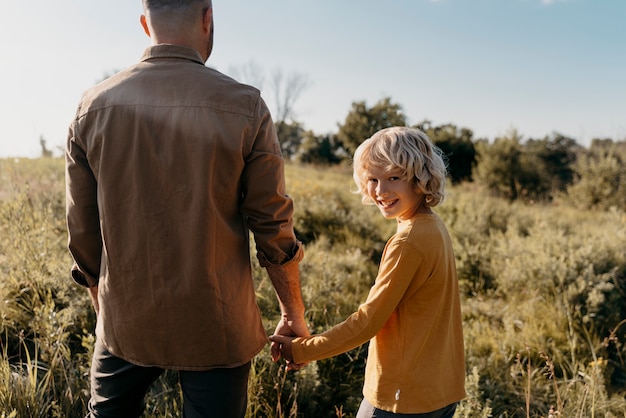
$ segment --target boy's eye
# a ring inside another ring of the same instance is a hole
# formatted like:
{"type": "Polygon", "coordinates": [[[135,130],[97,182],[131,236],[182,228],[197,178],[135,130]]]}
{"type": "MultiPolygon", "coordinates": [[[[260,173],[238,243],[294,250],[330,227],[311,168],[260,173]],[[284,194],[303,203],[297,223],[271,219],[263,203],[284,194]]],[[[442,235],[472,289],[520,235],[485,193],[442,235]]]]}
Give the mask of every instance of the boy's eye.
{"type": "Polygon", "coordinates": [[[400,177],[396,176],[393,176],[388,179],[391,181],[395,181],[400,180],[400,177]]]}

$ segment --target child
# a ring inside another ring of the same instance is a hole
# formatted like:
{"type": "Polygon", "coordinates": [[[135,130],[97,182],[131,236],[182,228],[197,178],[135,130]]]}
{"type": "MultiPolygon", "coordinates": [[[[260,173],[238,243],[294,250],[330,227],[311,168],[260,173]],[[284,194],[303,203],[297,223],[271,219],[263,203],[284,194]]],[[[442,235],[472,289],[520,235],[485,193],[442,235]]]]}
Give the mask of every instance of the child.
{"type": "Polygon", "coordinates": [[[458,401],[465,397],[465,367],[460,298],[451,239],[442,220],[430,209],[443,201],[446,178],[446,168],[439,151],[421,130],[402,127],[382,129],[360,145],[354,154],[353,177],[364,203],[376,204],[384,217],[397,220],[397,232],[388,241],[382,256],[378,274],[365,302],[347,319],[322,334],[296,338],[276,335],[271,336],[273,356],[275,362],[282,355],[295,370],[304,363],[327,358],[346,352],[370,340],[363,392],[364,397],[356,418],[389,417],[453,417],[458,401]]]}

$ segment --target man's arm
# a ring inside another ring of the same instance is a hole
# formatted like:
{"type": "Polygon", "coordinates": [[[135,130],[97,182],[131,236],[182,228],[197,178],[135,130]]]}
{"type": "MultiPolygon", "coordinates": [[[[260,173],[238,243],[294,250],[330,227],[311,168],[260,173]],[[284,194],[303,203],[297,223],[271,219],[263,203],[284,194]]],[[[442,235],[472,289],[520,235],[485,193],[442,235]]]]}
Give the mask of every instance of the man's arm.
{"type": "Polygon", "coordinates": [[[294,261],[290,261],[283,265],[270,265],[266,267],[268,273],[280,304],[281,316],[281,320],[297,334],[293,335],[308,335],[308,329],[304,320],[304,314],[305,310],[301,294],[300,281],[298,262],[294,261]]]}
{"type": "Polygon", "coordinates": [[[89,287],[88,290],[90,298],[96,314],[97,317],[99,313],[98,291],[98,285],[94,285],[96,286],[89,287]]]}
{"type": "MultiPolygon", "coordinates": [[[[297,252],[293,259],[282,265],[278,265],[270,264],[265,267],[267,271],[278,298],[281,312],[281,319],[277,325],[274,334],[278,335],[293,336],[308,336],[310,333],[304,317],[305,310],[301,293],[299,269],[299,261],[302,257],[302,249],[300,246],[297,252]]],[[[280,357],[280,344],[272,342],[271,347],[272,360],[277,361],[280,357]]]]}
{"type": "Polygon", "coordinates": [[[74,135],[74,128],[72,125],[66,147],[66,162],[65,166],[66,184],[66,216],[68,235],[68,248],[74,261],[71,271],[71,276],[74,281],[84,287],[90,288],[90,292],[97,295],[97,288],[102,251],[102,241],[100,229],[99,212],[97,202],[97,181],[89,165],[85,151],[76,141],[74,135]],[[95,285],[95,293],[91,289],[95,285]]]}
{"type": "MultiPolygon", "coordinates": [[[[262,98],[257,95],[255,125],[250,131],[253,135],[247,145],[245,154],[246,166],[242,174],[241,184],[243,193],[242,212],[246,217],[246,223],[254,235],[259,263],[267,271],[280,305],[281,317],[274,334],[294,336],[306,336],[310,335],[304,316],[304,307],[300,285],[299,263],[303,256],[302,244],[295,237],[293,226],[293,201],[286,193],[284,170],[284,164],[274,124],[268,109],[262,98]]],[[[272,342],[272,356],[276,359],[281,356],[277,345],[272,342]]]]}

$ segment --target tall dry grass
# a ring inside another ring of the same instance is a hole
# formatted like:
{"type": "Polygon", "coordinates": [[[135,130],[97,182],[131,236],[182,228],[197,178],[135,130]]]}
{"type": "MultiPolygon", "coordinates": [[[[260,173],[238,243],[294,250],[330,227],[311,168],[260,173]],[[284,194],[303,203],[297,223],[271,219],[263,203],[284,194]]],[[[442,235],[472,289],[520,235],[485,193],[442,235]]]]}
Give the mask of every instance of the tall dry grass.
{"type": "MultiPolygon", "coordinates": [[[[454,243],[462,292],[467,359],[467,398],[458,406],[457,417],[626,417],[626,350],[623,343],[626,333],[626,214],[616,209],[603,212],[575,210],[567,206],[529,206],[490,198],[477,183],[451,188],[448,200],[437,211],[448,224],[454,243]]],[[[88,376],[95,318],[85,291],[72,283],[68,275],[70,261],[66,248],[63,185],[63,162],[58,159],[0,160],[0,301],[0,417],[83,417],[88,396],[88,376]]],[[[381,217],[374,208],[361,206],[348,169],[287,165],[288,189],[296,204],[295,224],[299,238],[305,242],[306,254],[301,266],[303,292],[312,331],[319,332],[344,319],[363,301],[373,281],[382,249],[395,226],[381,217]]],[[[248,417],[353,417],[360,402],[366,346],[334,358],[313,363],[297,373],[286,373],[281,364],[272,363],[267,349],[254,359],[250,380],[248,417]]],[[[154,385],[147,400],[146,417],[180,417],[181,398],[174,373],[169,372],[154,385]]],[[[273,330],[279,314],[275,297],[267,276],[253,258],[257,296],[268,334],[273,330]]]]}

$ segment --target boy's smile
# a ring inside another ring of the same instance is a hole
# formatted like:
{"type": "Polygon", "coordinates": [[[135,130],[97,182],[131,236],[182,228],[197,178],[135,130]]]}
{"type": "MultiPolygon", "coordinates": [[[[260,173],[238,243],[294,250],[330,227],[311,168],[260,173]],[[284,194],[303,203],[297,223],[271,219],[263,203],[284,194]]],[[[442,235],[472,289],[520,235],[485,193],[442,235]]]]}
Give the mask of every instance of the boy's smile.
{"type": "Polygon", "coordinates": [[[369,196],[376,204],[384,217],[388,219],[396,219],[400,221],[411,219],[419,210],[424,200],[424,196],[405,178],[399,170],[389,172],[379,168],[372,167],[367,170],[367,192],[369,196]]]}

